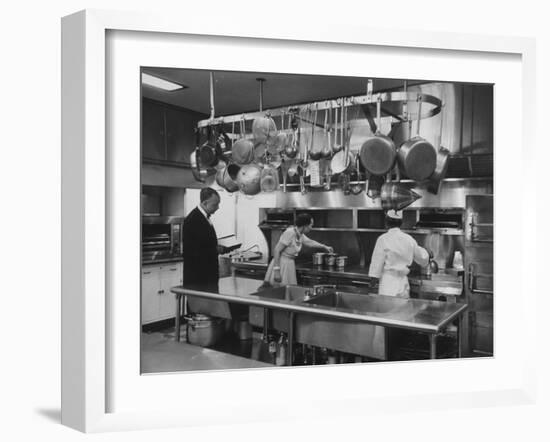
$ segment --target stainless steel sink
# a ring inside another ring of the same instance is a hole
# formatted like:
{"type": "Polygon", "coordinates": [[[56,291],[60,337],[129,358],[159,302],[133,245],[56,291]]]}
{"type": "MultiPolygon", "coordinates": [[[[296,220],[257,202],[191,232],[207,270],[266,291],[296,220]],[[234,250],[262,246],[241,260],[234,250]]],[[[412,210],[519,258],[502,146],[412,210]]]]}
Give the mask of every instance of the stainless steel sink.
{"type": "MultiPolygon", "coordinates": [[[[299,343],[317,346],[383,360],[387,359],[386,333],[384,327],[359,322],[329,318],[307,313],[297,313],[295,317],[295,340],[299,343]]],[[[384,297],[372,297],[365,294],[349,293],[330,289],[323,294],[304,301],[304,297],[311,288],[296,286],[290,286],[267,289],[253,294],[262,297],[292,301],[302,301],[314,306],[342,309],[373,313],[384,313],[395,307],[395,303],[384,302],[384,297]]],[[[279,331],[288,332],[289,324],[289,312],[270,310],[269,328],[279,331]]],[[[252,325],[259,327],[264,327],[264,309],[250,306],[249,320],[252,325]]]]}
{"type": "MultiPolygon", "coordinates": [[[[266,298],[283,300],[288,301],[300,301],[304,299],[307,291],[311,292],[311,288],[292,285],[287,285],[287,286],[268,288],[257,292],[252,295],[266,298]]],[[[288,332],[289,313],[287,312],[276,310],[270,310],[270,321],[269,328],[271,328],[279,331],[288,332]]],[[[261,307],[250,306],[249,311],[249,321],[253,326],[262,327],[264,326],[264,309],[261,307]]]]}
{"type": "Polygon", "coordinates": [[[375,297],[367,295],[337,291],[329,291],[306,301],[307,303],[327,307],[352,310],[371,313],[386,313],[395,308],[395,300],[389,300],[386,298],[377,296],[375,297]]]}
{"type": "Polygon", "coordinates": [[[287,285],[287,286],[268,288],[254,293],[255,296],[265,297],[267,298],[284,300],[289,301],[303,300],[307,291],[311,292],[311,288],[304,287],[293,285],[287,285]]]}

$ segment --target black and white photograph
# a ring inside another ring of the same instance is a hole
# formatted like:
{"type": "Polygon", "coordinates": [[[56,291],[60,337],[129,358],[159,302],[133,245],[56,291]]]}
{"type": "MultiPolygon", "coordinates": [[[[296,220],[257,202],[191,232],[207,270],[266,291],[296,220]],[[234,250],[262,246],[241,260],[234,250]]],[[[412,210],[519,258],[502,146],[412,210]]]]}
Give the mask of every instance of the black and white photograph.
{"type": "Polygon", "coordinates": [[[283,369],[287,367],[408,362],[420,360],[493,357],[493,221],[494,85],[490,83],[450,82],[427,78],[381,78],[303,74],[189,69],[155,66],[141,66],[141,310],[140,370],[141,374],[242,369],[283,369]]]}

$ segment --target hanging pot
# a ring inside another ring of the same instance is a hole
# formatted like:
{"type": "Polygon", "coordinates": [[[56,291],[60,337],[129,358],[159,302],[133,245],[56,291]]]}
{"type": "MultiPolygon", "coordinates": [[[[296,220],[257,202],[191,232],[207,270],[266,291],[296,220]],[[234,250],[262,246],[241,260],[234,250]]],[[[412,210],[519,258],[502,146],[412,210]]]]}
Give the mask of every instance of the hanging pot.
{"type": "Polygon", "coordinates": [[[427,187],[428,191],[433,194],[438,194],[441,183],[441,181],[445,178],[447,171],[450,159],[450,152],[444,148],[440,148],[437,154],[436,162],[436,166],[434,171],[429,180],[427,187]]]}
{"type": "Polygon", "coordinates": [[[216,152],[216,137],[215,132],[209,125],[207,129],[208,132],[207,141],[199,146],[198,157],[198,161],[202,167],[206,168],[215,166],[218,161],[218,156],[216,152]]]}
{"type": "Polygon", "coordinates": [[[279,189],[279,182],[278,171],[274,168],[268,164],[263,167],[261,172],[260,185],[261,191],[266,192],[271,192],[275,191],[279,189]]]}
{"type": "Polygon", "coordinates": [[[248,164],[252,162],[254,158],[254,144],[252,141],[245,138],[245,126],[244,121],[240,121],[240,134],[241,138],[235,142],[232,146],[232,161],[240,165],[248,164]]]}
{"type": "Polygon", "coordinates": [[[389,172],[394,165],[396,157],[396,152],[395,145],[392,139],[380,132],[381,120],[381,98],[378,98],[377,105],[377,123],[376,130],[373,136],[366,140],[362,145],[360,149],[360,159],[363,166],[370,174],[382,176],[389,172]]]}
{"type": "Polygon", "coordinates": [[[262,144],[266,144],[270,139],[274,138],[277,134],[277,128],[274,120],[268,115],[256,118],[253,122],[252,129],[253,136],[255,145],[262,144]]]}
{"type": "Polygon", "coordinates": [[[249,195],[254,195],[258,194],[261,190],[260,184],[261,172],[261,167],[255,164],[246,164],[241,167],[237,175],[236,180],[239,186],[239,188],[244,194],[249,195]]]}
{"type": "Polygon", "coordinates": [[[433,145],[419,135],[420,120],[422,116],[421,111],[422,106],[421,95],[418,99],[419,106],[418,107],[417,132],[416,136],[402,143],[397,154],[397,161],[401,172],[409,178],[416,181],[422,181],[428,179],[434,172],[436,165],[436,151],[433,145]]]}
{"type": "Polygon", "coordinates": [[[216,181],[218,184],[229,192],[232,193],[239,190],[239,186],[236,180],[239,171],[241,167],[236,164],[229,164],[223,169],[218,171],[216,175],[216,181]]]}

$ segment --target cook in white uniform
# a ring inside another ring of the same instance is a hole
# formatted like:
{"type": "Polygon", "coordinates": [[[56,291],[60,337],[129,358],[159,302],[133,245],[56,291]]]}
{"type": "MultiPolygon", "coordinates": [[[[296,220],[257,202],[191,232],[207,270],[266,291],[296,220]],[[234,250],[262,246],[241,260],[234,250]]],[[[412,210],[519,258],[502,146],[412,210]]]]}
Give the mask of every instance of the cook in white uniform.
{"type": "Polygon", "coordinates": [[[290,227],[283,232],[274,250],[274,256],[268,267],[264,280],[264,286],[269,286],[275,283],[283,285],[293,284],[297,284],[295,265],[295,260],[304,244],[308,247],[322,249],[328,252],[332,252],[333,248],[308,238],[306,235],[311,229],[313,225],[313,221],[310,215],[306,214],[301,214],[297,216],[295,226],[290,227]]]}
{"type": "Polygon", "coordinates": [[[409,267],[413,261],[423,267],[429,264],[429,254],[427,250],[419,246],[414,238],[400,230],[402,219],[402,211],[397,211],[391,210],[386,213],[386,224],[389,230],[378,238],[374,249],[369,269],[369,277],[379,278],[379,288],[378,293],[382,295],[395,296],[409,298],[409,284],[407,276],[409,272],[409,267]]]}

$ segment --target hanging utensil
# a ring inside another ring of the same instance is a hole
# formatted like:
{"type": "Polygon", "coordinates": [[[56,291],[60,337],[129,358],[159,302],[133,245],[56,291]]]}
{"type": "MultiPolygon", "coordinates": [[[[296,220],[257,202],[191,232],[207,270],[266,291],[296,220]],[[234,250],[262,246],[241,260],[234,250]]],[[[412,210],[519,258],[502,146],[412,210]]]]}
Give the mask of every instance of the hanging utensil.
{"type": "Polygon", "coordinates": [[[382,185],[384,184],[384,177],[382,176],[370,175],[368,178],[368,183],[366,193],[369,198],[373,199],[380,198],[382,185]]]}
{"type": "Polygon", "coordinates": [[[232,149],[232,160],[236,163],[240,165],[248,164],[252,162],[254,158],[254,145],[252,141],[246,138],[245,130],[246,130],[244,117],[239,121],[240,127],[240,139],[233,144],[232,149]]]}
{"type": "Polygon", "coordinates": [[[340,102],[338,101],[335,109],[334,128],[334,143],[332,147],[333,153],[337,153],[341,151],[343,147],[343,142],[342,138],[343,132],[343,98],[342,101],[342,111],[340,112],[342,120],[342,124],[339,128],[339,108],[340,102]]]}
{"type": "Polygon", "coordinates": [[[317,123],[318,109],[318,107],[316,103],[312,124],[312,127],[310,144],[309,153],[309,158],[314,161],[315,161],[319,160],[322,156],[322,150],[320,149],[315,149],[315,145],[314,141],[315,135],[315,127],[317,123]]]}
{"type": "Polygon", "coordinates": [[[420,122],[422,117],[421,111],[422,107],[422,96],[420,93],[417,98],[418,105],[417,126],[416,136],[403,143],[397,153],[397,159],[401,172],[411,179],[417,181],[422,181],[428,179],[434,172],[436,165],[436,151],[432,144],[419,135],[420,122]]]}
{"type": "MultiPolygon", "coordinates": [[[[339,174],[348,172],[354,161],[353,155],[349,151],[349,142],[351,135],[351,130],[347,130],[345,119],[346,116],[345,107],[342,107],[341,114],[341,137],[342,147],[332,158],[330,166],[333,174],[339,174]]],[[[342,104],[344,101],[342,99],[342,104]]]]}
{"type": "Polygon", "coordinates": [[[332,155],[331,141],[331,137],[330,118],[332,118],[332,100],[330,103],[330,107],[325,110],[324,127],[324,131],[325,137],[324,144],[323,148],[321,152],[321,157],[324,159],[329,159],[332,155]]]}
{"type": "Polygon", "coordinates": [[[356,178],[357,182],[353,185],[351,186],[350,190],[352,194],[357,195],[363,192],[364,188],[363,184],[361,182],[362,176],[361,178],[360,165],[359,157],[357,154],[356,159],[356,178]]]}
{"type": "Polygon", "coordinates": [[[266,164],[263,168],[261,172],[260,181],[260,187],[263,192],[272,192],[278,190],[279,186],[279,181],[278,174],[277,170],[270,165],[266,164]]]}
{"type": "Polygon", "coordinates": [[[299,122],[294,113],[289,113],[290,122],[290,126],[292,130],[292,137],[290,143],[286,146],[285,151],[285,155],[290,158],[295,158],[298,152],[299,139],[299,131],[298,133],[299,126],[299,122]]]}
{"type": "Polygon", "coordinates": [[[395,144],[391,138],[385,135],[380,132],[381,124],[381,97],[378,95],[377,104],[377,125],[373,136],[367,139],[362,145],[360,149],[360,159],[363,166],[370,174],[382,176],[389,172],[395,164],[396,154],[395,144]]]}
{"type": "Polygon", "coordinates": [[[446,175],[450,159],[450,152],[445,148],[441,146],[442,131],[443,121],[443,115],[441,111],[440,115],[440,119],[439,148],[437,155],[436,162],[436,166],[434,171],[430,178],[429,182],[427,186],[427,191],[433,194],[438,194],[442,181],[446,175]]]}

